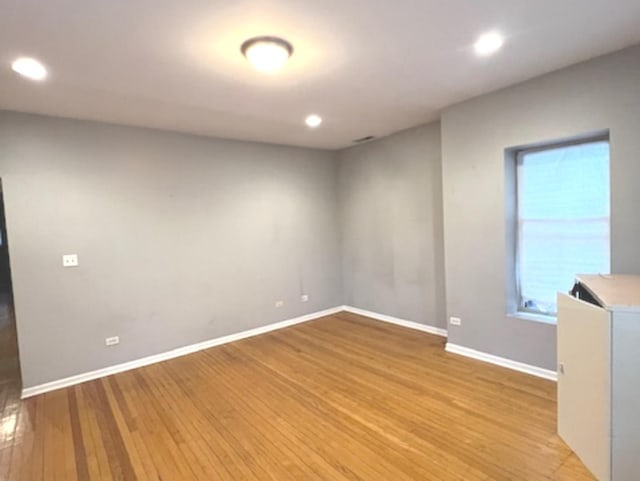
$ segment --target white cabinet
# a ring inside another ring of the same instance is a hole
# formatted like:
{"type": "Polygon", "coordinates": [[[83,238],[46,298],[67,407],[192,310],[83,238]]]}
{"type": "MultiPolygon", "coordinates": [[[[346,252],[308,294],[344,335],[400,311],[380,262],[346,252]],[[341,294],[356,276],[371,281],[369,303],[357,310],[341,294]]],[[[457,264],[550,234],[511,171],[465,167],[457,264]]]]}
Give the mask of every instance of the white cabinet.
{"type": "Polygon", "coordinates": [[[640,481],[640,276],[607,276],[578,276],[577,283],[582,299],[563,294],[558,295],[558,433],[600,481],[640,481]]]}

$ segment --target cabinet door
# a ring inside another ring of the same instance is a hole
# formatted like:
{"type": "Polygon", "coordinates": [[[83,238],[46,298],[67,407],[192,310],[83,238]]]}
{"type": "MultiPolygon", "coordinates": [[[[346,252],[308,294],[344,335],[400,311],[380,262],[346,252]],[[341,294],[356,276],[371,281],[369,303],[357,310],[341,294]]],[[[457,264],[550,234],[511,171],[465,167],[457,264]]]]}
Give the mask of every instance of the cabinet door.
{"type": "Polygon", "coordinates": [[[569,446],[600,481],[610,481],[611,477],[611,417],[610,374],[611,324],[609,312],[599,307],[560,293],[558,299],[558,433],[569,446]]]}

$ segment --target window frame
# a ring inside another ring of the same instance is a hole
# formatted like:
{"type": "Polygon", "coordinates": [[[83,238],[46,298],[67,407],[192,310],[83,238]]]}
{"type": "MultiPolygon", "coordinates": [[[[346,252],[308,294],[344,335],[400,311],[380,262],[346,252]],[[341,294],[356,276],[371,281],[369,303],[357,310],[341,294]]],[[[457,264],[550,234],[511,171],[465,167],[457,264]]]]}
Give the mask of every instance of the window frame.
{"type": "MultiPolygon", "coordinates": [[[[521,229],[520,211],[522,174],[522,169],[524,161],[524,157],[528,154],[568,147],[602,142],[606,142],[609,147],[609,170],[611,165],[611,145],[609,132],[595,135],[591,135],[569,140],[559,141],[541,144],[529,147],[514,149],[513,154],[515,162],[515,233],[514,266],[516,315],[521,314],[527,317],[535,318],[538,317],[542,318],[542,322],[555,322],[557,318],[557,313],[549,313],[530,308],[524,306],[522,291],[520,269],[521,229]]],[[[611,215],[609,211],[609,226],[611,221],[611,215]]],[[[609,184],[609,196],[611,196],[611,190],[609,184]]]]}

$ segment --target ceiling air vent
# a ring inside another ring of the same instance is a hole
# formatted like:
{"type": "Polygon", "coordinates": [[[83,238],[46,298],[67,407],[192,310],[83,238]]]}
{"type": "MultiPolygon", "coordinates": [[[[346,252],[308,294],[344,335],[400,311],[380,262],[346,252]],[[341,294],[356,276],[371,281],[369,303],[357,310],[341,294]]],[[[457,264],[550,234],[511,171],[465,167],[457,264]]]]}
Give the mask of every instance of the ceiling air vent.
{"type": "Polygon", "coordinates": [[[361,143],[369,141],[374,139],[376,137],[369,135],[371,136],[367,136],[357,139],[353,140],[353,143],[361,143]]]}

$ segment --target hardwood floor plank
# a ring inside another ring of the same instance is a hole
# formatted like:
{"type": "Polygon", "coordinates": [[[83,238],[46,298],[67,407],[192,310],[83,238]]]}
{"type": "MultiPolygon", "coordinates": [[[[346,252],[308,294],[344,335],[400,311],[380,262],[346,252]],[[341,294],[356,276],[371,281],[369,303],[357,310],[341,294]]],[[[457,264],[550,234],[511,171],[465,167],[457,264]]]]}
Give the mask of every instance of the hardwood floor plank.
{"type": "Polygon", "coordinates": [[[82,400],[80,411],[82,420],[83,416],[86,424],[81,424],[83,432],[89,434],[85,438],[88,442],[86,445],[91,480],[108,481],[114,481],[109,463],[108,453],[110,442],[105,447],[104,440],[101,434],[98,422],[96,418],[103,415],[100,411],[96,400],[95,385],[98,381],[94,381],[83,384],[77,392],[79,394],[78,398],[82,400]]]}
{"type": "Polygon", "coordinates": [[[26,402],[34,404],[34,445],[33,456],[29,464],[31,467],[31,479],[35,481],[42,481],[44,478],[44,460],[45,442],[44,435],[46,431],[45,427],[47,421],[44,417],[45,400],[46,396],[43,395],[33,399],[27,400],[26,402]]]}
{"type": "Polygon", "coordinates": [[[112,385],[113,391],[119,393],[118,397],[123,406],[120,408],[128,413],[125,418],[130,434],[130,438],[136,447],[141,464],[140,468],[149,481],[155,481],[161,478],[159,471],[154,462],[154,457],[158,455],[157,450],[149,450],[148,445],[148,437],[144,435],[143,422],[140,418],[139,411],[144,413],[145,407],[143,403],[139,405],[135,396],[135,385],[130,383],[133,373],[124,373],[120,376],[110,376],[109,379],[112,385]]]}
{"type": "Polygon", "coordinates": [[[90,479],[84,440],[80,423],[76,393],[76,389],[68,389],[69,401],[69,409],[72,437],[71,441],[74,451],[74,457],[75,467],[78,479],[82,480],[86,480],[90,479]]]}
{"type": "Polygon", "coordinates": [[[554,383],[444,352],[444,339],[346,313],[339,314],[21,401],[17,389],[0,391],[0,405],[4,429],[0,434],[0,479],[15,481],[299,481],[418,481],[594,481],[592,477],[556,434],[556,392],[554,383]]]}

